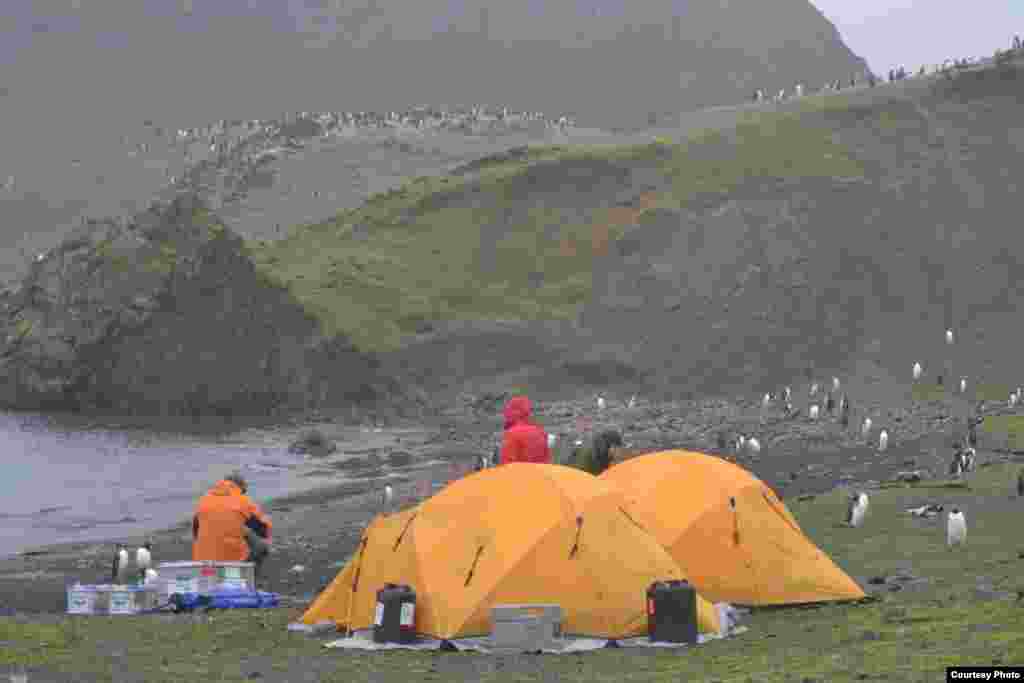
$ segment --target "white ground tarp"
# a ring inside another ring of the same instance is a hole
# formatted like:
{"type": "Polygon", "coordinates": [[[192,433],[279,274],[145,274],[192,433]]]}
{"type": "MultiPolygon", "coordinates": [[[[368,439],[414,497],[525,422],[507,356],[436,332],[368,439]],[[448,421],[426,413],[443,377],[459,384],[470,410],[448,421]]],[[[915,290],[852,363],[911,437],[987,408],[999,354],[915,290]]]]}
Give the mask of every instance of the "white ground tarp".
{"type": "MultiPolygon", "coordinates": [[[[377,643],[373,641],[371,629],[354,632],[350,637],[332,640],[324,644],[325,648],[370,651],[403,649],[405,650],[440,650],[444,641],[433,639],[422,639],[410,644],[386,643],[377,643]]],[[[717,640],[745,632],[747,627],[737,624],[746,611],[737,609],[726,603],[721,603],[716,606],[723,629],[719,634],[699,634],[697,644],[702,644],[710,640],[717,640]]],[[[609,646],[609,640],[596,638],[578,638],[568,637],[560,640],[557,647],[543,650],[544,653],[553,654],[576,653],[601,649],[609,646]]],[[[472,651],[484,653],[507,654],[507,652],[494,650],[488,637],[454,639],[447,642],[458,651],[472,651]]],[[[621,647],[676,648],[688,647],[684,644],[652,642],[645,636],[614,641],[621,647]]],[[[317,632],[317,626],[305,626],[292,624],[289,628],[295,631],[317,632]]]]}

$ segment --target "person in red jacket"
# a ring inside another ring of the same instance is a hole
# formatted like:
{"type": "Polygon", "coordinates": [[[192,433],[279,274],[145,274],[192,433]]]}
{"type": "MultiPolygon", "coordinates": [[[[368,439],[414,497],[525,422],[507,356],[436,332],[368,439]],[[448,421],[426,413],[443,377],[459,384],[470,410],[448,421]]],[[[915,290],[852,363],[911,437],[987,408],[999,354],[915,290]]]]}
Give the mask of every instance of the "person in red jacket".
{"type": "Polygon", "coordinates": [[[532,405],[526,396],[517,396],[510,399],[504,408],[505,428],[500,463],[505,464],[513,462],[521,462],[545,464],[551,464],[551,456],[549,451],[547,435],[543,428],[531,421],[532,405]]]}

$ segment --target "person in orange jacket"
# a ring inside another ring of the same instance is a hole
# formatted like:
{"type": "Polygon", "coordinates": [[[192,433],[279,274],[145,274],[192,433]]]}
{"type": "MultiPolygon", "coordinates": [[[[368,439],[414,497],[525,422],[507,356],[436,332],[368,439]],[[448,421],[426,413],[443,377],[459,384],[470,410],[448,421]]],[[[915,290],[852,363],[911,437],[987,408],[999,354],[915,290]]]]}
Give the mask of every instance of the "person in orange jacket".
{"type": "Polygon", "coordinates": [[[528,398],[524,396],[516,396],[509,400],[504,409],[505,426],[500,464],[519,462],[550,464],[551,460],[547,436],[543,428],[531,421],[532,407],[528,398]]]}
{"type": "Polygon", "coordinates": [[[193,519],[193,540],[192,561],[249,561],[254,563],[257,576],[270,550],[272,522],[247,495],[247,482],[241,474],[235,472],[214,485],[199,501],[193,519]]]}

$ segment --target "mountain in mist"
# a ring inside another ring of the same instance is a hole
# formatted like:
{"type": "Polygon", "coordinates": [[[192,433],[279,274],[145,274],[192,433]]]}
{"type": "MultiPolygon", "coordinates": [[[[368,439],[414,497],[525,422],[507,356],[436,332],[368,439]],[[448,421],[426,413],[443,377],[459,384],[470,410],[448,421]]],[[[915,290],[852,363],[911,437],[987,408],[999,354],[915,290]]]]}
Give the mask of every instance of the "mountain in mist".
{"type": "Polygon", "coordinates": [[[56,103],[58,93],[87,108],[91,100],[184,115],[199,109],[231,110],[230,116],[264,115],[298,109],[398,109],[417,103],[446,104],[493,103],[523,109],[576,114],[581,124],[630,125],[645,122],[649,112],[682,111],[738,102],[759,86],[773,91],[802,81],[812,85],[865,72],[867,65],[844,44],[835,28],[808,0],[553,0],[508,3],[489,0],[294,0],[278,3],[226,0],[216,3],[149,0],[105,0],[99,3],[39,3],[15,12],[18,2],[4,10],[7,37],[20,36],[18,55],[5,54],[6,78],[24,91],[46,89],[47,100],[56,103]]]}

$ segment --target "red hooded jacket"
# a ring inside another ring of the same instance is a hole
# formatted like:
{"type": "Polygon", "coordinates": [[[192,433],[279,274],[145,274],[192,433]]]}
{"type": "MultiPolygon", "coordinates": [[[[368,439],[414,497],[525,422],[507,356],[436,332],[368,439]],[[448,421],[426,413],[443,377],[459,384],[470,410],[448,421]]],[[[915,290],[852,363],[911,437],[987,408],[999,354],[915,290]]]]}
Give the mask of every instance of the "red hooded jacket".
{"type": "Polygon", "coordinates": [[[543,428],[530,421],[532,409],[529,399],[524,396],[510,398],[504,409],[505,427],[501,459],[501,464],[520,462],[550,464],[551,460],[546,434],[543,428]]]}

